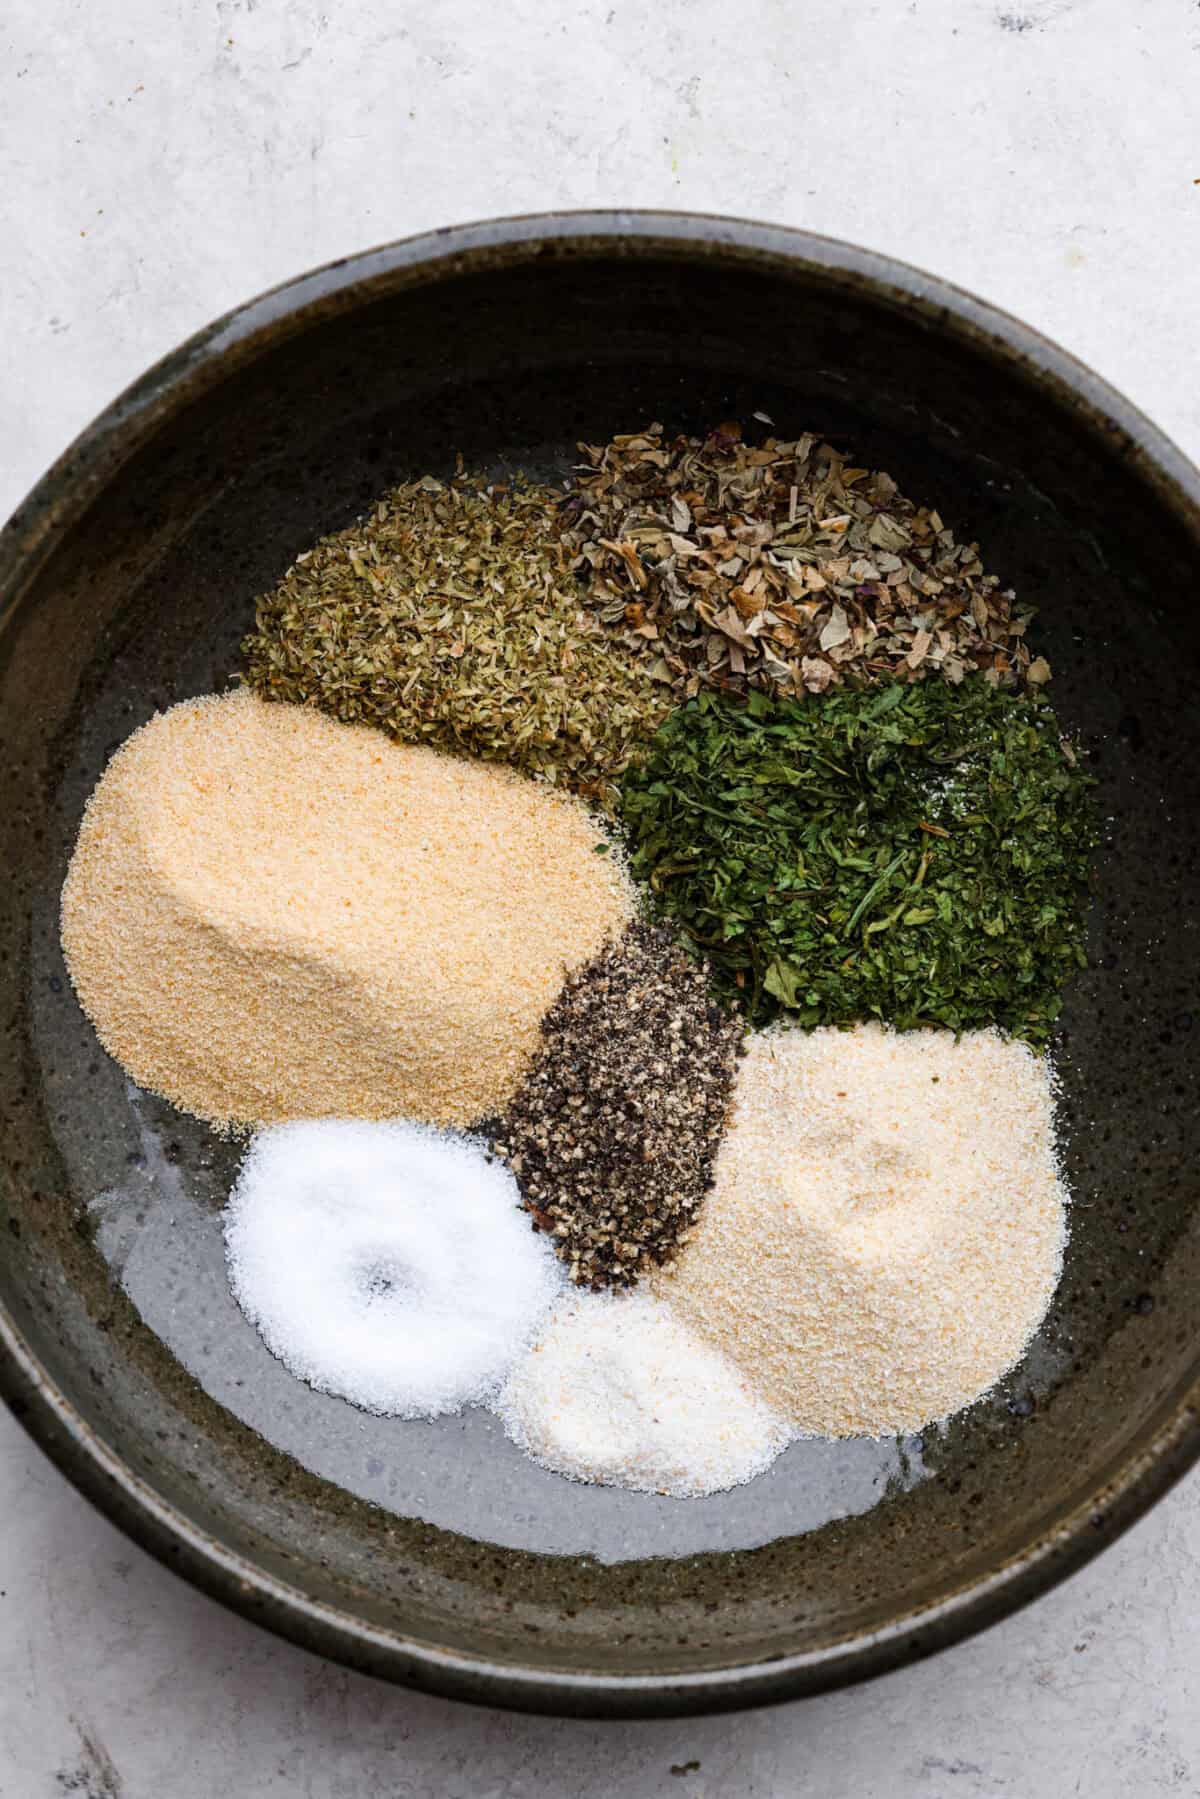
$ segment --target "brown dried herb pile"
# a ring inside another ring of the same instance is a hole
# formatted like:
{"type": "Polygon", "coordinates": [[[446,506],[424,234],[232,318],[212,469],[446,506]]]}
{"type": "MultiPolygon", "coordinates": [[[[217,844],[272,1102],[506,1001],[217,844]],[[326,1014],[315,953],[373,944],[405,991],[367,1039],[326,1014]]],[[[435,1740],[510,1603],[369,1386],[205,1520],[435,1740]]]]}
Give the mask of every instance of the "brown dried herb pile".
{"type": "Polygon", "coordinates": [[[375,724],[399,740],[508,763],[565,785],[606,806],[634,745],[654,731],[670,706],[670,696],[586,608],[558,533],[559,491],[523,482],[488,486],[462,474],[447,484],[430,477],[398,487],[378,502],[363,521],[323,540],[298,558],[274,591],[258,600],[255,631],[244,641],[247,680],[260,697],[315,706],[343,722],[375,724]]]}
{"type": "Polygon", "coordinates": [[[983,568],[975,544],[959,544],[936,512],[905,499],[889,475],[854,466],[814,435],[748,447],[737,424],[722,424],[704,439],[666,437],[658,424],[600,446],[580,445],[590,464],[567,507],[565,538],[598,616],[679,699],[693,697],[701,686],[793,694],[822,692],[850,677],[920,679],[933,672],[956,684],[973,669],[1006,688],[1045,683],[1051,671],[1024,643],[1029,617],[983,568]]]}
{"type": "Polygon", "coordinates": [[[739,1018],[711,1002],[706,967],[690,958],[667,928],[637,924],[570,980],[542,1024],[542,1049],[495,1134],[493,1149],[510,1165],[538,1229],[549,1232],[575,1283],[626,1289],[651,1268],[670,1260],[694,1221],[710,1182],[744,1030],[739,1018]]]}

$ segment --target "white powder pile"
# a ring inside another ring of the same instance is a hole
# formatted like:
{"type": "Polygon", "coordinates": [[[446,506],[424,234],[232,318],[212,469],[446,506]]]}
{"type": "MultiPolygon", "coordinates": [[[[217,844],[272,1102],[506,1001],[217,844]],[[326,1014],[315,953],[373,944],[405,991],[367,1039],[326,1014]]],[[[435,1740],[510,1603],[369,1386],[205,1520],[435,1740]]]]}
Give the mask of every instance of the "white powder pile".
{"type": "Polygon", "coordinates": [[[785,1445],[789,1432],[725,1356],[688,1329],[662,1301],[640,1288],[629,1295],[574,1293],[561,1301],[537,1347],[517,1363],[496,1405],[508,1435],[531,1457],[552,1470],[575,1479],[678,1497],[696,1497],[744,1483],[766,1469],[785,1445]]]}
{"type": "Polygon", "coordinates": [[[1047,1062],[998,1033],[894,1032],[870,1024],[853,1030],[777,1030],[752,1038],[735,1087],[731,1124],[718,1156],[713,1189],[679,1261],[655,1283],[684,1319],[732,1358],[795,1432],[835,1436],[894,1434],[943,1418],[985,1393],[1020,1357],[1048,1307],[1059,1276],[1065,1233],[1064,1194],[1055,1159],[1051,1079],[1047,1062]]]}
{"type": "Polygon", "coordinates": [[[227,1208],[225,1241],[233,1294],[270,1349],[296,1377],[374,1413],[432,1418],[487,1398],[500,1384],[516,1356],[530,1343],[562,1286],[563,1276],[547,1240],[530,1231],[513,1179],[477,1141],[409,1124],[326,1120],[273,1127],[254,1139],[227,1208]]]}
{"type": "Polygon", "coordinates": [[[539,1043],[539,1023],[570,971],[590,960],[633,914],[632,891],[614,856],[595,853],[601,832],[580,803],[502,768],[395,745],[374,729],[342,725],[310,709],[266,703],[242,692],[187,702],[157,716],[119,749],[90,799],[64,888],[61,935],[72,981],[104,1044],[136,1081],[220,1128],[322,1116],[385,1118],[400,1115],[463,1126],[504,1108],[539,1043]]]}

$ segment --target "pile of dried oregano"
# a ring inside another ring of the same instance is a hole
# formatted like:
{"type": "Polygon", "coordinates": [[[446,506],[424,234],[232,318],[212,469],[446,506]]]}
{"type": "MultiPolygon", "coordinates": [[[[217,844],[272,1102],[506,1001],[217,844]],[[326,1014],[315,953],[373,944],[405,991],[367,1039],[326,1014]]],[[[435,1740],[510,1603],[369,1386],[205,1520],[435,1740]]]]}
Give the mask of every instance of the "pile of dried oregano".
{"type": "Polygon", "coordinates": [[[258,600],[255,632],[245,642],[246,677],[260,697],[316,706],[343,722],[374,724],[401,741],[498,761],[563,784],[606,806],[635,745],[651,733],[669,710],[670,697],[587,609],[558,530],[560,493],[523,482],[490,486],[461,475],[447,484],[428,476],[387,493],[360,523],[323,540],[296,560],[275,590],[258,600]]]}

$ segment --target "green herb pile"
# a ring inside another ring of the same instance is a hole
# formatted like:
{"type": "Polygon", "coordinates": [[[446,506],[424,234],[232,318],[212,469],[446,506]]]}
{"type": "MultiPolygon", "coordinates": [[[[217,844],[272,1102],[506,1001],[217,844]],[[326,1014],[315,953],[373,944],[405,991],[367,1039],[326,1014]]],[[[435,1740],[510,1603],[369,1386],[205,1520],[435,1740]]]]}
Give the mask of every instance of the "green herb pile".
{"type": "Polygon", "coordinates": [[[428,476],[385,494],[362,521],[307,550],[257,607],[256,630],[245,639],[246,679],[261,698],[315,706],[345,723],[370,723],[401,741],[498,761],[571,788],[607,808],[615,798],[615,779],[669,709],[670,694],[588,611],[558,535],[560,492],[522,481],[491,486],[464,475],[447,484],[428,476]]]}
{"type": "Polygon", "coordinates": [[[1095,825],[1090,786],[1045,699],[1005,691],[974,675],[956,687],[934,682],[837,691],[809,700],[774,699],[752,692],[744,703],[706,692],[672,715],[622,783],[622,802],[635,874],[648,881],[657,905],[708,959],[717,988],[738,997],[753,1023],[782,1015],[806,1027],[876,1018],[902,1029],[934,1024],[958,1030],[997,1025],[1041,1047],[1054,1027],[1063,979],[1084,964],[1083,922],[1095,825]]]}

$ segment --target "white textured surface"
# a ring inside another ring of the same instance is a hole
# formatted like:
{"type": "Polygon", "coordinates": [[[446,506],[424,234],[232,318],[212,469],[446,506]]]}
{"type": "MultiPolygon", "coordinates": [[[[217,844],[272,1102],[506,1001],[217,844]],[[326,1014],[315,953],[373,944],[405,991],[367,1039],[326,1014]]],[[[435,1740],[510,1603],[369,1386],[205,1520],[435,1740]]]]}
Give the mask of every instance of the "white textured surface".
{"type": "MultiPolygon", "coordinates": [[[[314,262],[429,225],[544,206],[639,204],[744,213],[832,232],[911,259],[999,301],[1084,356],[1200,456],[1200,9],[1195,0],[567,0],[441,0],[437,6],[342,0],[5,0],[0,17],[0,515],[119,386],[217,312],[314,262]]],[[[220,1792],[305,1799],[652,1799],[793,1799],[1042,1799],[1200,1793],[1200,1478],[1195,1477],[1065,1589],[949,1655],[861,1690],[765,1713],[694,1723],[597,1726],[468,1711],[332,1670],[220,1611],[160,1570],[87,1508],[5,1417],[0,1420],[0,1789],[1,1799],[208,1799],[220,1792]]]]}

